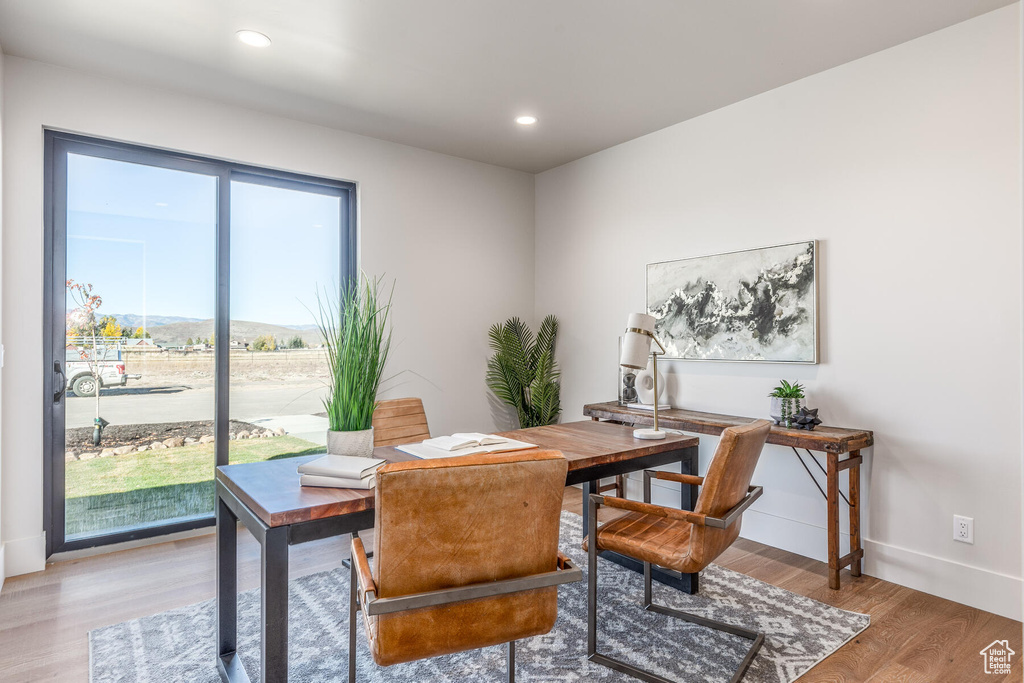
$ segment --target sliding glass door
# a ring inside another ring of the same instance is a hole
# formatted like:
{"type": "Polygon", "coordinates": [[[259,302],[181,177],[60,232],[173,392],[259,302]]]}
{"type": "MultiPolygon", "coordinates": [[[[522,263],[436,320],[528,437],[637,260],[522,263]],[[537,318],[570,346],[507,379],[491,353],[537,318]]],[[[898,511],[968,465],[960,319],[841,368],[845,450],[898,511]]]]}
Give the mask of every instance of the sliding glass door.
{"type": "Polygon", "coordinates": [[[315,325],[317,293],[326,296],[355,274],[353,185],[56,133],[47,132],[47,160],[45,420],[48,553],[211,525],[214,507],[213,476],[215,465],[283,457],[322,451],[325,429],[321,401],[325,384],[323,355],[315,325]]]}
{"type": "Polygon", "coordinates": [[[323,417],[327,367],[316,322],[319,300],[338,288],[341,265],[340,235],[336,227],[341,220],[342,198],[296,186],[285,187],[265,184],[258,178],[236,179],[231,184],[231,325],[234,344],[230,352],[230,379],[231,433],[229,461],[233,463],[326,452],[327,419],[323,417]]]}
{"type": "Polygon", "coordinates": [[[71,153],[66,156],[67,168],[64,316],[64,373],[67,378],[64,397],[64,537],[70,541],[137,527],[209,516],[213,509],[208,486],[203,485],[214,465],[213,449],[183,441],[214,433],[213,355],[191,353],[177,336],[211,337],[215,307],[217,176],[71,153]]]}

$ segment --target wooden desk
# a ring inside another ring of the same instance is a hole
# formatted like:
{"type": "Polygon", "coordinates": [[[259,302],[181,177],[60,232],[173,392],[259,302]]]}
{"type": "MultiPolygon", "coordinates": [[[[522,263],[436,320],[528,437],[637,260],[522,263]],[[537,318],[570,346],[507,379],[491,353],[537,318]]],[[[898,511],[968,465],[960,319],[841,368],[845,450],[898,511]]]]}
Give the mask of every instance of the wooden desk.
{"type": "MultiPolygon", "coordinates": [[[[791,447],[827,501],[827,513],[829,588],[840,589],[840,570],[848,565],[854,577],[860,576],[863,553],[860,529],[860,466],[863,460],[859,450],[873,445],[873,434],[870,430],[850,429],[820,425],[810,432],[773,425],[766,442],[770,444],[791,447]],[[839,502],[841,497],[848,503],[850,526],[850,553],[840,557],[839,502]],[[806,450],[812,461],[822,470],[826,477],[826,490],[822,491],[815,478],[799,453],[798,448],[806,450]],[[839,486],[839,472],[849,470],[848,499],[842,496],[839,486]],[[827,468],[822,468],[810,451],[826,453],[827,468]]],[[[728,427],[749,423],[753,418],[742,417],[678,409],[659,410],[659,425],[666,428],[711,435],[719,435],[728,427]]],[[[620,406],[616,401],[586,405],[583,413],[596,421],[602,419],[628,424],[653,425],[653,412],[620,406]]]]}
{"type": "MultiPolygon", "coordinates": [[[[217,626],[218,668],[223,681],[249,681],[237,653],[237,521],[241,521],[261,544],[261,681],[287,681],[288,669],[288,546],[374,527],[374,491],[300,487],[297,464],[320,456],[305,457],[218,467],[215,478],[217,497],[217,626]]],[[[506,432],[506,436],[536,444],[541,448],[561,450],[569,462],[566,485],[582,483],[585,495],[596,491],[599,479],[647,468],[679,462],[684,473],[697,475],[697,438],[675,434],[662,441],[634,440],[631,428],[610,423],[586,421],[506,432]]],[[[675,572],[657,572],[657,579],[693,593],[697,590],[698,575],[681,575],[675,572]]],[[[415,459],[391,446],[376,447],[375,456],[394,462],[415,459]]],[[[697,487],[682,486],[681,506],[692,511],[697,487]]],[[[642,564],[610,552],[602,556],[634,569],[642,570],[642,564]]]]}

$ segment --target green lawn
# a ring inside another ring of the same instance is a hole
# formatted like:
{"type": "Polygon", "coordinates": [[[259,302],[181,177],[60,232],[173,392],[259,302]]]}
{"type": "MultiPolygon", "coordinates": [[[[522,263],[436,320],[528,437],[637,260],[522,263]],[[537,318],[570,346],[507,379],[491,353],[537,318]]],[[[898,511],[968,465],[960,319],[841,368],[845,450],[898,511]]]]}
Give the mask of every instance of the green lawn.
{"type": "MultiPolygon", "coordinates": [[[[65,470],[66,502],[66,536],[70,537],[210,514],[214,508],[213,470],[214,464],[214,444],[210,443],[67,463],[65,470]]],[[[230,459],[232,464],[299,456],[324,452],[324,447],[296,437],[285,436],[272,438],[231,442],[230,459]]]]}

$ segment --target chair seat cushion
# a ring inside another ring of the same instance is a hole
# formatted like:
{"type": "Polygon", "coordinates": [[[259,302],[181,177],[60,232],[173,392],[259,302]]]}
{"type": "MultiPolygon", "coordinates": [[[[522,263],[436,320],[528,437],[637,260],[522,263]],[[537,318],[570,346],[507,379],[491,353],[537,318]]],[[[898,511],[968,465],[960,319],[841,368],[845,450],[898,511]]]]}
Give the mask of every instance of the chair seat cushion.
{"type": "MultiPolygon", "coordinates": [[[[667,568],[683,572],[695,571],[690,560],[690,544],[693,525],[687,522],[636,512],[630,512],[600,527],[597,534],[599,551],[609,550],[667,568]]],[[[588,539],[584,539],[583,548],[588,550],[588,539]]]]}
{"type": "Polygon", "coordinates": [[[557,586],[540,589],[378,616],[364,616],[371,654],[378,665],[386,666],[495,645],[548,633],[553,628],[557,614],[557,586]]]}

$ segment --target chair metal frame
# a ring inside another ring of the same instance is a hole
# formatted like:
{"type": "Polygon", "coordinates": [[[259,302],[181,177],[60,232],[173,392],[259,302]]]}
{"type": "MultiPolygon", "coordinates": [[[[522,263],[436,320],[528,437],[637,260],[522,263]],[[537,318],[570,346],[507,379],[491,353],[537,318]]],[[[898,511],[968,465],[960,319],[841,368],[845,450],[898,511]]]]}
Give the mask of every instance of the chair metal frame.
{"type": "MultiPolygon", "coordinates": [[[[651,477],[699,485],[703,485],[703,478],[644,469],[643,493],[644,497],[643,509],[631,501],[591,493],[588,503],[589,528],[592,534],[588,546],[588,660],[651,683],[675,683],[668,679],[598,652],[597,647],[597,574],[598,568],[597,513],[600,506],[639,511],[715,528],[728,528],[763,494],[761,486],[750,486],[744,498],[721,518],[713,517],[651,505],[651,477]]],[[[740,681],[764,642],[764,634],[730,624],[659,605],[652,601],[651,563],[644,561],[644,585],[643,606],[644,610],[663,614],[753,641],[729,683],[736,683],[740,681]]]]}
{"type": "MultiPolygon", "coordinates": [[[[478,599],[487,598],[561,585],[582,580],[582,570],[574,565],[571,560],[559,553],[557,570],[510,579],[472,584],[452,588],[386,598],[377,598],[376,587],[365,587],[362,602],[358,596],[358,582],[357,561],[351,561],[349,657],[349,683],[356,683],[356,636],[357,612],[362,611],[369,616],[388,614],[478,599]]],[[[509,641],[507,656],[507,682],[515,682],[515,641],[509,641]]],[[[353,534],[353,539],[359,538],[357,534],[353,534]]]]}

